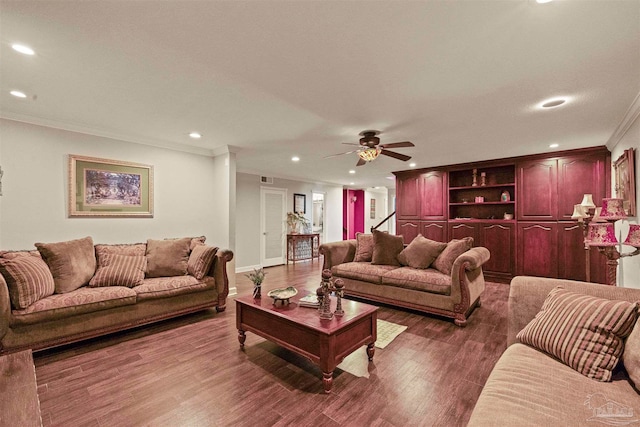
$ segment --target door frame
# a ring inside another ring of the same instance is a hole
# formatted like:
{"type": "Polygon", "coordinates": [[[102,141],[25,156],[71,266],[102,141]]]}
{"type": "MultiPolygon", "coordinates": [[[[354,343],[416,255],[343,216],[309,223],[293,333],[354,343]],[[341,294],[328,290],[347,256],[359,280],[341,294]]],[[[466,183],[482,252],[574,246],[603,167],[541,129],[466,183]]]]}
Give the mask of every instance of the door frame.
{"type": "Polygon", "coordinates": [[[265,195],[269,193],[274,194],[282,195],[282,209],[283,215],[286,215],[287,210],[288,190],[285,188],[277,188],[261,186],[260,189],[260,265],[263,267],[285,264],[286,244],[286,228],[284,216],[282,219],[281,234],[282,251],[280,257],[271,258],[267,259],[265,247],[266,243],[266,235],[265,226],[266,222],[265,199],[265,195]]]}

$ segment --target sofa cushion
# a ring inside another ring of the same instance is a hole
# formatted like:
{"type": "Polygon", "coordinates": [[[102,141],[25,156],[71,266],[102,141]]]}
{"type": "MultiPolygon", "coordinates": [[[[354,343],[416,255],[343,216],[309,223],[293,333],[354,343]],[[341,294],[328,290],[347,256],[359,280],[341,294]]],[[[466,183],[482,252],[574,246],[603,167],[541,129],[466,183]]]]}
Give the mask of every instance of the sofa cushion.
{"type": "Polygon", "coordinates": [[[400,263],[397,258],[404,247],[404,242],[402,234],[398,236],[376,230],[372,230],[374,244],[371,263],[377,265],[381,265],[400,266],[400,263]]]}
{"type": "Polygon", "coordinates": [[[630,334],[637,319],[638,304],[625,301],[604,299],[568,291],[556,286],[547,296],[540,311],[535,317],[516,337],[521,342],[541,350],[557,358],[585,376],[601,381],[609,381],[624,349],[624,338],[630,334]]]}
{"type": "Polygon", "coordinates": [[[36,247],[47,264],[53,276],[55,285],[55,293],[64,293],[69,292],[87,284],[93,276],[96,270],[96,260],[92,237],[84,237],[86,238],[56,243],[35,243],[36,247]]]}
{"type": "Polygon", "coordinates": [[[372,234],[366,234],[357,232],[356,235],[356,250],[354,258],[354,262],[372,262],[373,246],[374,246],[372,234]]]}
{"type": "Polygon", "coordinates": [[[133,288],[137,295],[139,301],[151,299],[162,298],[204,290],[213,287],[214,281],[213,277],[204,281],[200,281],[189,275],[184,276],[149,278],[145,279],[142,284],[133,288]]]}
{"type": "Polygon", "coordinates": [[[147,243],[147,277],[168,277],[186,275],[190,248],[191,238],[181,238],[183,239],[159,240],[148,239],[147,243]]]}
{"type": "Polygon", "coordinates": [[[463,253],[472,248],[473,244],[473,238],[469,237],[466,237],[462,239],[455,239],[451,240],[440,254],[433,262],[432,266],[441,272],[450,275],[452,270],[452,267],[456,259],[463,253]]]}
{"type": "Polygon", "coordinates": [[[636,420],[640,406],[640,396],[622,375],[615,375],[612,382],[602,383],[578,374],[574,370],[542,352],[522,344],[513,344],[507,348],[496,364],[485,384],[468,423],[468,427],[491,426],[588,426],[623,425],[625,421],[636,420]],[[613,404],[613,408],[633,408],[633,417],[606,417],[608,404],[613,404]]]}
{"type": "Polygon", "coordinates": [[[95,244],[95,250],[98,267],[109,265],[108,257],[112,255],[141,256],[146,256],[146,243],[136,243],[134,244],[95,244]]]}
{"type": "Polygon", "coordinates": [[[191,251],[189,256],[187,269],[188,273],[197,279],[200,280],[206,275],[214,261],[218,249],[217,247],[209,246],[203,244],[201,245],[196,245],[191,251]]]}
{"type": "Polygon", "coordinates": [[[388,272],[397,268],[396,266],[382,265],[375,265],[364,262],[349,262],[333,266],[331,270],[334,277],[339,277],[365,281],[376,284],[382,284],[382,276],[388,272]]]}
{"type": "Polygon", "coordinates": [[[136,303],[136,293],[131,289],[125,287],[114,286],[98,288],[83,287],[63,294],[54,294],[38,301],[23,310],[13,310],[12,315],[12,325],[34,324],[47,321],[67,318],[73,315],[77,315],[136,303]]]}
{"type": "Polygon", "coordinates": [[[439,242],[428,239],[419,234],[417,235],[407,247],[402,250],[398,256],[398,260],[402,266],[403,265],[415,268],[422,269],[428,268],[443,250],[447,247],[447,243],[439,242]]]}
{"type": "MultiPolygon", "coordinates": [[[[190,251],[194,249],[196,246],[205,244],[206,238],[205,236],[200,236],[198,237],[191,237],[189,248],[190,251]]],[[[166,238],[163,240],[178,240],[182,238],[180,238],[166,238]]]]}
{"type": "Polygon", "coordinates": [[[22,252],[6,253],[8,256],[0,255],[0,271],[6,280],[11,302],[14,308],[19,309],[23,309],[37,301],[45,297],[53,294],[55,290],[54,280],[48,266],[42,259],[39,254],[35,255],[31,252],[22,252]]]}
{"type": "Polygon", "coordinates": [[[637,320],[633,330],[626,340],[623,355],[623,364],[630,378],[638,389],[640,387],[640,320],[637,320]]]}
{"type": "Polygon", "coordinates": [[[434,269],[417,269],[410,267],[402,267],[389,271],[382,276],[382,284],[396,286],[408,289],[423,291],[444,295],[450,295],[451,291],[451,276],[442,273],[434,269]]]}
{"type": "Polygon", "coordinates": [[[122,286],[133,287],[142,284],[144,279],[147,261],[145,256],[110,255],[108,258],[108,264],[99,268],[94,276],[89,282],[89,286],[93,287],[112,286],[122,286]]]}

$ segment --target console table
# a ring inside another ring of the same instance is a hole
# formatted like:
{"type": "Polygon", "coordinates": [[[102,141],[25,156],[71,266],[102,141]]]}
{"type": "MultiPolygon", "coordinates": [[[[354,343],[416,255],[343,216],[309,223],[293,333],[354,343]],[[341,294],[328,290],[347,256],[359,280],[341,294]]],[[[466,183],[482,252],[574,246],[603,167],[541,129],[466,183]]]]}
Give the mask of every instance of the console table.
{"type": "Polygon", "coordinates": [[[306,260],[320,257],[319,250],[319,233],[312,233],[308,234],[287,234],[287,265],[290,261],[294,263],[297,261],[306,260]]]}

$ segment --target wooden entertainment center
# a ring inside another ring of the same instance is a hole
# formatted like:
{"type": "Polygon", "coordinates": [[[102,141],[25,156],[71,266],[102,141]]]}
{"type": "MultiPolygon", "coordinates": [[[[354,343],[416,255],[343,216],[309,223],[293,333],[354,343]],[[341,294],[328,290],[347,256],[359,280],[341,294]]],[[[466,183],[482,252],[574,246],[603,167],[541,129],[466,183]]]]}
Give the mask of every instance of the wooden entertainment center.
{"type": "MultiPolygon", "coordinates": [[[[491,253],[491,258],[483,267],[485,276],[492,280],[507,282],[515,275],[525,275],[586,280],[587,255],[583,243],[583,228],[571,218],[574,204],[580,203],[584,193],[591,193],[597,205],[611,193],[611,159],[609,149],[602,147],[557,152],[526,156],[395,172],[396,178],[396,232],[404,236],[405,243],[409,243],[418,233],[430,239],[444,242],[469,236],[474,238],[475,245],[487,247],[491,253]]],[[[606,259],[593,247],[589,252],[590,278],[591,282],[606,283],[606,259]]]]}

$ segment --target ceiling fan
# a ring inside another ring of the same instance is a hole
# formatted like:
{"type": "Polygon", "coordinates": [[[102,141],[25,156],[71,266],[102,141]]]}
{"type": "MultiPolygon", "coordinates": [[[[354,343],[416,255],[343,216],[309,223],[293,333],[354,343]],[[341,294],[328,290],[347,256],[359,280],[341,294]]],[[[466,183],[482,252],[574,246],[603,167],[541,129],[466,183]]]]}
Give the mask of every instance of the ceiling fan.
{"type": "Polygon", "coordinates": [[[327,158],[354,153],[358,153],[359,159],[356,166],[361,166],[376,159],[380,154],[404,161],[411,159],[411,157],[403,154],[388,150],[388,148],[393,148],[414,147],[415,145],[411,142],[407,141],[384,144],[380,144],[380,138],[377,136],[382,132],[375,130],[366,130],[359,133],[360,137],[359,144],[351,143],[342,143],[346,145],[355,145],[360,147],[359,149],[324,157],[327,158]]]}

